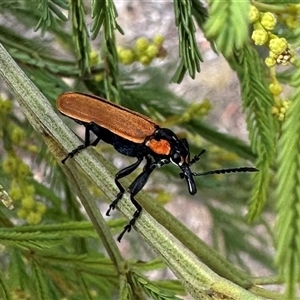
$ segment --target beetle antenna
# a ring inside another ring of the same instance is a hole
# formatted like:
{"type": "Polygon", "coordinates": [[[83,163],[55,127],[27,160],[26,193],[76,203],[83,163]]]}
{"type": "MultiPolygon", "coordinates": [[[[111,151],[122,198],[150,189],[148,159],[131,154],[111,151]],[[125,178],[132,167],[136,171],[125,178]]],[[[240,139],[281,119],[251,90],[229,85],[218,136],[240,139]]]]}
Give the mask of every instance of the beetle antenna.
{"type": "Polygon", "coordinates": [[[224,174],[228,173],[245,172],[258,172],[259,170],[253,167],[240,167],[238,168],[233,168],[225,169],[215,170],[199,173],[192,173],[193,176],[201,176],[213,174],[224,174]]]}
{"type": "Polygon", "coordinates": [[[190,160],[189,166],[190,166],[197,162],[197,160],[198,162],[201,156],[202,155],[207,151],[203,149],[199,154],[195,155],[193,159],[190,160]]]}

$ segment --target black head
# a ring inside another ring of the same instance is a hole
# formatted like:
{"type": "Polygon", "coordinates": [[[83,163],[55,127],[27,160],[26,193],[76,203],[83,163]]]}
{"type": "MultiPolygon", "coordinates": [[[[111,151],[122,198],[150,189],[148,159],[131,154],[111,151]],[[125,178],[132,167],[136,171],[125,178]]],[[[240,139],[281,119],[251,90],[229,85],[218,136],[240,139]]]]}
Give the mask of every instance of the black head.
{"type": "Polygon", "coordinates": [[[178,166],[181,170],[182,171],[181,176],[186,179],[189,191],[190,194],[193,195],[197,193],[197,189],[196,185],[194,181],[193,174],[190,169],[190,156],[189,145],[186,139],[177,139],[177,141],[172,149],[171,153],[170,154],[170,161],[174,164],[178,166]]]}
{"type": "Polygon", "coordinates": [[[156,156],[163,159],[171,162],[177,166],[181,169],[180,177],[186,179],[190,195],[193,195],[197,193],[197,189],[196,185],[194,181],[194,177],[207,175],[214,174],[222,174],[238,172],[258,172],[257,168],[251,167],[244,167],[214,170],[206,172],[199,173],[195,173],[191,171],[190,167],[199,160],[201,156],[205,151],[204,149],[192,159],[190,159],[190,154],[189,145],[186,139],[180,139],[176,136],[174,132],[166,128],[158,128],[155,132],[153,137],[146,144],[152,151],[156,156]]]}
{"type": "Polygon", "coordinates": [[[189,191],[191,195],[196,194],[197,190],[193,177],[193,174],[190,169],[190,154],[189,147],[188,143],[186,139],[180,139],[176,136],[174,132],[169,129],[165,128],[160,128],[156,130],[154,138],[161,142],[163,141],[168,143],[169,147],[168,148],[168,152],[166,151],[164,155],[168,158],[167,159],[180,168],[182,172],[182,176],[186,179],[189,191]]]}

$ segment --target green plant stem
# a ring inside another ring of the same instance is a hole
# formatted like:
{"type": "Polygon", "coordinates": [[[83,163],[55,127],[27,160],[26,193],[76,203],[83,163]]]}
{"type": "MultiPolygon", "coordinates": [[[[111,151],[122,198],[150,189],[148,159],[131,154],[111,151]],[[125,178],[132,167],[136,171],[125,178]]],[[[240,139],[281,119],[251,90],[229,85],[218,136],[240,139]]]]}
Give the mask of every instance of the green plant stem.
{"type": "Polygon", "coordinates": [[[266,285],[279,284],[284,282],[283,278],[279,277],[281,276],[276,275],[276,276],[263,277],[259,277],[253,278],[253,283],[256,285],[266,285]]]}
{"type": "Polygon", "coordinates": [[[171,233],[195,255],[215,272],[221,276],[245,288],[248,288],[253,284],[249,276],[240,270],[236,268],[227,260],[220,255],[213,249],[206,244],[183,224],[162,207],[157,205],[151,198],[146,195],[142,195],[138,198],[143,208],[145,208],[155,219],[155,220],[161,224],[171,233]]]}
{"type": "Polygon", "coordinates": [[[278,13],[276,14],[291,13],[296,13],[296,9],[295,8],[291,8],[287,5],[280,5],[268,4],[256,1],[251,1],[251,4],[256,7],[259,11],[269,12],[278,13]]]}
{"type": "Polygon", "coordinates": [[[112,260],[116,267],[119,273],[123,272],[125,263],[119,250],[112,236],[109,228],[107,224],[99,210],[95,200],[90,194],[87,188],[87,184],[79,171],[76,167],[72,161],[68,166],[62,166],[63,170],[72,186],[76,194],[79,198],[94,226],[109,256],[112,260]]]}
{"type": "Polygon", "coordinates": [[[274,299],[281,300],[283,299],[283,295],[277,292],[271,291],[255,286],[255,287],[250,288],[249,290],[257,295],[258,295],[265,298],[270,299],[274,299]]]}

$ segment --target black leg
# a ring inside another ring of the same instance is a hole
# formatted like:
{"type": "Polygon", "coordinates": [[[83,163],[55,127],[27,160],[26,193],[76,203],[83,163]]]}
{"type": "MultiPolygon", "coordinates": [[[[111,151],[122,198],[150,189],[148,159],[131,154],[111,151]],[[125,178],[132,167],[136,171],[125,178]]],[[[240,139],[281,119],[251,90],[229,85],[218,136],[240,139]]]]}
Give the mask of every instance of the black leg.
{"type": "Polygon", "coordinates": [[[143,159],[143,157],[141,157],[132,165],[129,166],[121,170],[116,174],[115,178],[115,182],[118,188],[119,188],[119,192],[115,200],[111,203],[107,212],[106,213],[107,217],[108,216],[110,215],[110,211],[116,207],[119,201],[122,197],[125,191],[125,190],[119,181],[119,179],[120,179],[132,173],[134,170],[138,168],[143,159]]]}
{"type": "Polygon", "coordinates": [[[84,144],[79,146],[67,154],[67,155],[61,162],[64,164],[68,158],[71,158],[77,153],[81,150],[86,148],[91,145],[92,146],[96,146],[99,142],[101,138],[99,137],[96,138],[94,142],[91,143],[90,140],[90,131],[91,129],[89,125],[85,125],[85,137],[84,144]]]}
{"type": "Polygon", "coordinates": [[[150,175],[153,171],[158,165],[156,162],[152,164],[150,159],[147,159],[147,163],[143,171],[134,181],[129,187],[128,189],[130,194],[130,197],[131,201],[136,208],[136,210],[134,214],[132,219],[129,222],[124,228],[120,235],[118,236],[117,240],[120,242],[123,236],[126,232],[130,232],[133,225],[134,225],[142,210],[142,206],[138,203],[134,197],[145,185],[150,175]]]}
{"type": "Polygon", "coordinates": [[[67,156],[61,161],[64,165],[66,161],[70,158],[71,158],[77,153],[81,150],[87,147],[85,145],[81,145],[79,146],[67,154],[67,156]]]}

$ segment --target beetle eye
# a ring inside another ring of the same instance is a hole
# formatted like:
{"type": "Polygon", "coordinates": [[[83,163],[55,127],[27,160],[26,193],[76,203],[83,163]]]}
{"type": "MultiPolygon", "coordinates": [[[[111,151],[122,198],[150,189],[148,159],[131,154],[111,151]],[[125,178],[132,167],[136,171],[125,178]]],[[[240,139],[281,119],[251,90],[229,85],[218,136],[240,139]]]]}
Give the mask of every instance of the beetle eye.
{"type": "Polygon", "coordinates": [[[172,161],[177,164],[179,164],[181,161],[181,157],[180,153],[177,152],[176,151],[172,157],[172,161]]]}

